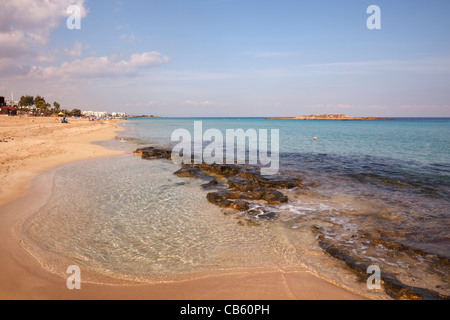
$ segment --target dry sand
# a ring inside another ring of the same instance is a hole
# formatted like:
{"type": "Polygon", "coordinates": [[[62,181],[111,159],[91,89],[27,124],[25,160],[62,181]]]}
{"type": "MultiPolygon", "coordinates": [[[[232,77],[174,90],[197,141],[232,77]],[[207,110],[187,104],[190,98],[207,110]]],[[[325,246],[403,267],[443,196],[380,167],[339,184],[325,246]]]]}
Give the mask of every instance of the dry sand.
{"type": "Polygon", "coordinates": [[[299,299],[303,300],[318,299],[322,300],[331,299],[361,299],[361,297],[349,292],[319,278],[305,270],[286,271],[272,270],[240,270],[230,274],[213,273],[189,280],[146,284],[110,284],[82,283],[81,290],[69,290],[66,285],[67,278],[47,271],[22,246],[22,242],[16,231],[20,229],[21,223],[38,209],[51,191],[52,169],[61,164],[79,160],[117,155],[122,152],[105,149],[90,142],[113,139],[119,129],[114,121],[94,122],[83,120],[72,120],[70,124],[62,124],[51,118],[32,118],[0,117],[0,140],[9,142],[0,142],[0,205],[5,205],[0,207],[0,299],[48,299],[52,300],[65,299],[115,299],[202,300],[230,299],[235,300],[282,300],[299,299]]]}
{"type": "Polygon", "coordinates": [[[106,149],[89,143],[91,142],[113,139],[116,131],[121,129],[114,124],[120,120],[91,122],[84,119],[71,119],[69,124],[61,124],[57,118],[47,118],[33,117],[25,118],[0,116],[0,164],[0,205],[4,204],[25,195],[32,179],[35,175],[64,163],[85,159],[116,155],[122,152],[106,149]]]}

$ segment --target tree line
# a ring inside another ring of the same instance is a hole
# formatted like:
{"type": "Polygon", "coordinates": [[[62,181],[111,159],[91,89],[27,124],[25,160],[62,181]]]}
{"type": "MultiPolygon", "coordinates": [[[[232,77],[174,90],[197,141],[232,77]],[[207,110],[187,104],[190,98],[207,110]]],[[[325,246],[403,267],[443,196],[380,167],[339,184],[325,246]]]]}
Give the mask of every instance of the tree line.
{"type": "Polygon", "coordinates": [[[26,112],[31,112],[35,115],[47,115],[63,113],[68,116],[81,116],[81,109],[73,109],[70,111],[66,109],[61,109],[61,105],[55,101],[52,105],[46,101],[44,97],[38,96],[35,97],[28,95],[21,97],[18,104],[19,110],[26,112]]]}

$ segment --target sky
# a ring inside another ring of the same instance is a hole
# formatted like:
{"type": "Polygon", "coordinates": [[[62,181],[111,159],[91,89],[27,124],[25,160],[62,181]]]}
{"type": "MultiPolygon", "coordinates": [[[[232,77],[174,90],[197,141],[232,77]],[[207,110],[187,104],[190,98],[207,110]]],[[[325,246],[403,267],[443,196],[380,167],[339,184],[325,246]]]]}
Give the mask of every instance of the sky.
{"type": "Polygon", "coordinates": [[[346,114],[351,116],[426,117],[450,117],[450,1],[446,0],[315,0],[66,0],[0,0],[0,95],[17,100],[23,95],[41,95],[49,102],[58,101],[63,108],[170,117],[286,117],[315,114],[346,114]],[[380,29],[369,29],[366,24],[374,12],[366,12],[371,4],[380,7],[380,29]],[[80,9],[80,29],[68,28],[67,23],[75,21],[67,9],[71,4],[80,9]]]}

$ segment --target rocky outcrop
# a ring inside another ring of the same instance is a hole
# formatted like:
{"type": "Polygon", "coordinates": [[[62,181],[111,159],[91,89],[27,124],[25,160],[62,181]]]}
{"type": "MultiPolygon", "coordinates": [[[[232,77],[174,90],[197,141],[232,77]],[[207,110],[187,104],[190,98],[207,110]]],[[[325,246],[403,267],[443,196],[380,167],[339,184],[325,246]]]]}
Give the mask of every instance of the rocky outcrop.
{"type": "MultiPolygon", "coordinates": [[[[401,282],[394,274],[383,271],[381,278],[381,285],[387,294],[394,299],[419,300],[448,300],[450,297],[428,289],[408,285],[401,282]]],[[[315,230],[318,234],[319,245],[322,250],[334,258],[343,261],[358,277],[359,281],[366,282],[368,277],[367,270],[369,266],[373,264],[371,261],[363,261],[352,256],[328,239],[317,229],[315,230]]]]}
{"type": "MultiPolygon", "coordinates": [[[[209,191],[206,196],[207,200],[217,206],[224,209],[224,214],[235,213],[245,219],[239,219],[238,224],[243,225],[258,225],[263,220],[276,220],[279,214],[271,207],[260,204],[276,204],[287,203],[290,199],[279,190],[296,188],[309,189],[309,187],[305,186],[300,178],[279,176],[261,176],[259,167],[246,166],[211,164],[201,163],[203,164],[183,164],[179,170],[173,174],[179,177],[200,179],[206,181],[201,187],[209,191]]],[[[356,257],[347,249],[325,236],[324,232],[318,227],[313,228],[320,247],[327,255],[344,262],[346,266],[358,276],[359,280],[364,282],[368,279],[367,269],[373,262],[356,257]]],[[[395,299],[441,299],[448,300],[450,297],[428,289],[408,285],[402,282],[392,273],[382,271],[382,286],[387,294],[395,299]]],[[[136,150],[135,154],[140,156],[144,159],[171,159],[171,151],[150,147],[136,150]]],[[[381,244],[394,250],[412,254],[427,254],[410,248],[384,240],[383,233],[373,239],[373,235],[367,235],[374,246],[381,244]]],[[[442,263],[448,265],[449,261],[445,258],[437,258],[436,263],[442,263]]]]}
{"type": "Polygon", "coordinates": [[[228,165],[208,164],[204,163],[200,165],[190,164],[185,164],[177,171],[174,174],[180,177],[188,177],[204,179],[210,182],[203,185],[204,188],[216,188],[217,190],[207,194],[207,200],[212,203],[222,208],[229,208],[241,211],[247,211],[252,208],[252,203],[262,202],[268,204],[278,204],[288,202],[288,197],[276,189],[289,189],[299,187],[306,188],[298,178],[273,177],[265,177],[260,175],[259,168],[245,166],[241,167],[233,165],[228,165]]]}
{"type": "MultiPolygon", "coordinates": [[[[248,211],[249,215],[267,219],[275,218],[276,214],[270,212],[266,212],[262,209],[251,211],[253,204],[277,204],[289,202],[287,197],[279,189],[307,188],[299,178],[283,177],[279,175],[273,176],[262,176],[260,173],[260,168],[255,166],[244,166],[221,164],[203,164],[184,164],[173,174],[179,177],[201,179],[208,182],[202,185],[204,189],[215,189],[207,194],[207,200],[212,203],[222,208],[233,209],[239,211],[248,211]]],[[[139,155],[144,159],[171,159],[171,152],[168,150],[151,147],[137,149],[134,154],[139,155]]]]}
{"type": "Polygon", "coordinates": [[[145,147],[147,148],[143,148],[137,149],[134,153],[135,155],[139,155],[144,159],[171,159],[171,151],[162,149],[158,149],[153,147],[145,147]]]}
{"type": "Polygon", "coordinates": [[[344,121],[359,120],[395,120],[392,118],[368,117],[350,117],[344,114],[325,114],[323,115],[316,115],[302,116],[291,118],[268,118],[266,119],[279,120],[340,120],[344,121]]]}

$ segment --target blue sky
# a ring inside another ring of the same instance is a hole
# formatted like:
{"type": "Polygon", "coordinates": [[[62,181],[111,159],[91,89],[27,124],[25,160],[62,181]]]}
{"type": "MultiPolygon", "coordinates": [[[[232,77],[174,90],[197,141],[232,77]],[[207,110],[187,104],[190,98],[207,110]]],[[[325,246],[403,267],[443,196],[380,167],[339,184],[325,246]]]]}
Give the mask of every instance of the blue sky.
{"type": "Polygon", "coordinates": [[[343,113],[354,116],[450,116],[450,0],[411,1],[355,0],[332,1],[270,0],[157,0],[153,1],[61,0],[38,1],[34,0],[0,1],[4,9],[0,15],[0,94],[9,98],[13,92],[16,99],[22,95],[42,95],[49,101],[59,101],[64,108],[168,116],[292,116],[329,113],[343,113]],[[67,15],[64,10],[73,2],[82,9],[81,30],[69,30],[66,26],[67,15]],[[374,4],[381,8],[381,30],[369,30],[366,26],[367,8],[374,4]]]}

